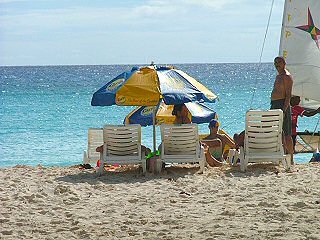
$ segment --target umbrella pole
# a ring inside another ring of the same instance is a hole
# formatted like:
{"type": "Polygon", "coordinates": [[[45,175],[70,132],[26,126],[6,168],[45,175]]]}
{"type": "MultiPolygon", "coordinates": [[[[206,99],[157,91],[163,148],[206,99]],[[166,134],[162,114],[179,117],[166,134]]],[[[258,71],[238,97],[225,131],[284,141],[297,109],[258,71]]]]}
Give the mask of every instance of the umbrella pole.
{"type": "Polygon", "coordinates": [[[156,153],[156,106],[154,106],[153,109],[153,152],[156,153]]]}

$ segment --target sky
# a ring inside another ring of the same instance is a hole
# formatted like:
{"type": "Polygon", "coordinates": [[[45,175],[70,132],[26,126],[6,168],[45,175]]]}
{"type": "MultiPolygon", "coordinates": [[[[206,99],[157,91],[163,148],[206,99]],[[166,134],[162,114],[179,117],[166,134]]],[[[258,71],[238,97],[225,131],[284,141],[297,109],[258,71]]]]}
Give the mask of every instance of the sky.
{"type": "MultiPolygon", "coordinates": [[[[117,64],[148,64],[152,61],[159,64],[190,63],[238,63],[259,62],[263,42],[272,1],[252,0],[0,0],[0,66],[51,65],[94,65],[117,64]]],[[[261,62],[271,62],[278,53],[283,6],[283,0],[274,0],[273,10],[261,62]]]]}

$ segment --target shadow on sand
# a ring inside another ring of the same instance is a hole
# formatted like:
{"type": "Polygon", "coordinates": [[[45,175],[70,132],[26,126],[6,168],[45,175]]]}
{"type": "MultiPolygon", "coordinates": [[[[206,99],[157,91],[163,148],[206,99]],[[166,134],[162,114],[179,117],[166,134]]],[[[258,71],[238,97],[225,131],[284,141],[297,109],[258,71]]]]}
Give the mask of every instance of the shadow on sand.
{"type": "Polygon", "coordinates": [[[261,175],[273,175],[277,176],[280,174],[286,173],[283,168],[272,164],[254,164],[248,165],[248,168],[246,172],[241,172],[239,166],[230,166],[225,164],[221,167],[206,167],[204,174],[199,174],[199,166],[196,164],[181,164],[177,165],[166,166],[162,171],[160,175],[152,173],[147,173],[143,176],[141,167],[133,166],[122,168],[117,171],[108,171],[102,174],[96,173],[94,169],[83,170],[75,174],[71,174],[56,178],[57,181],[60,181],[72,183],[86,183],[94,185],[98,182],[109,184],[134,183],[140,182],[141,183],[158,179],[167,179],[171,181],[175,181],[179,178],[182,178],[188,175],[197,175],[206,177],[213,176],[219,177],[221,175],[232,178],[239,177],[243,178],[258,177],[261,175]]]}
{"type": "MultiPolygon", "coordinates": [[[[191,175],[198,174],[199,168],[197,164],[191,165],[183,165],[175,166],[168,166],[162,170],[161,174],[147,173],[143,175],[141,167],[135,166],[126,167],[121,169],[117,171],[107,171],[102,174],[96,173],[94,169],[86,169],[74,174],[71,174],[56,178],[57,181],[60,181],[72,183],[86,183],[94,185],[98,182],[109,184],[131,183],[135,183],[139,182],[141,183],[157,179],[162,179],[175,180],[179,178],[184,177],[187,175],[191,175]]],[[[80,166],[72,166],[77,168],[80,166]]]]}
{"type": "Polygon", "coordinates": [[[236,166],[230,167],[231,166],[225,167],[221,167],[226,169],[221,170],[225,173],[226,178],[227,177],[240,177],[247,178],[254,177],[258,177],[262,175],[270,175],[275,174],[273,175],[278,175],[282,173],[287,173],[283,167],[269,163],[257,163],[253,164],[249,164],[246,172],[241,172],[240,170],[240,166],[236,166]]]}

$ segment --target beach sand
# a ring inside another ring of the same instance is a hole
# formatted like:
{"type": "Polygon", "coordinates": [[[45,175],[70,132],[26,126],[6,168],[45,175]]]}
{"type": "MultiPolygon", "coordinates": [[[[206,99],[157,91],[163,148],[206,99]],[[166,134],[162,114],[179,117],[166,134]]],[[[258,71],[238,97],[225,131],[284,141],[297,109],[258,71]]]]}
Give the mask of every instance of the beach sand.
{"type": "Polygon", "coordinates": [[[64,167],[38,167],[20,166],[0,169],[0,239],[170,239],[320,239],[320,163],[295,165],[296,171],[289,173],[284,172],[283,168],[271,165],[249,165],[247,173],[241,173],[238,168],[231,168],[226,165],[220,168],[207,168],[204,174],[198,174],[195,165],[184,165],[184,167],[169,167],[159,176],[151,174],[143,176],[137,167],[124,168],[119,172],[108,172],[100,177],[92,170],[80,170],[78,166],[64,167]]]}

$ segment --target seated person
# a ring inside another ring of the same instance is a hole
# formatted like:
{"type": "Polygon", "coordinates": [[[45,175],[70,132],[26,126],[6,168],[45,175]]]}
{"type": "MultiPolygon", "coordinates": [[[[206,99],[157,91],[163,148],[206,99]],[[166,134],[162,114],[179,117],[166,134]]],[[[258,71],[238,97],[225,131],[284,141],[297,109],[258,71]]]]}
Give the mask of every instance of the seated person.
{"type": "MultiPolygon", "coordinates": [[[[191,122],[191,121],[188,116],[188,111],[187,107],[183,104],[175,104],[172,113],[173,116],[175,116],[175,119],[173,124],[190,124],[191,122]]],[[[162,146],[162,142],[158,147],[158,150],[161,151],[162,146]]]]}
{"type": "Polygon", "coordinates": [[[238,134],[239,133],[235,133],[233,137],[235,144],[235,148],[238,149],[241,147],[244,147],[245,131],[242,131],[242,132],[238,134]]]}
{"type": "Polygon", "coordinates": [[[175,124],[187,124],[191,123],[191,121],[188,116],[188,111],[187,107],[183,104],[177,104],[173,106],[175,107],[174,108],[172,112],[172,115],[176,117],[174,123],[175,124]]]}
{"type": "Polygon", "coordinates": [[[243,130],[243,131],[239,133],[235,133],[233,137],[236,147],[236,149],[239,149],[240,147],[244,147],[245,135],[245,130],[243,130]]]}
{"type": "Polygon", "coordinates": [[[206,159],[208,164],[213,167],[217,166],[221,166],[223,161],[223,150],[226,144],[230,146],[231,148],[235,148],[235,144],[224,134],[219,134],[218,131],[220,123],[215,119],[212,119],[209,124],[210,133],[208,136],[201,140],[201,141],[203,148],[204,146],[206,159]]]}

